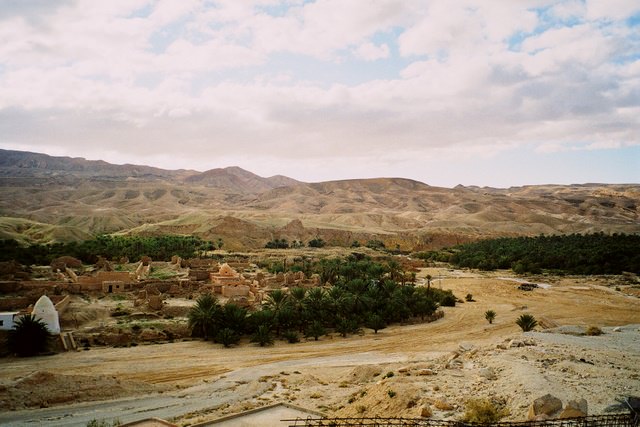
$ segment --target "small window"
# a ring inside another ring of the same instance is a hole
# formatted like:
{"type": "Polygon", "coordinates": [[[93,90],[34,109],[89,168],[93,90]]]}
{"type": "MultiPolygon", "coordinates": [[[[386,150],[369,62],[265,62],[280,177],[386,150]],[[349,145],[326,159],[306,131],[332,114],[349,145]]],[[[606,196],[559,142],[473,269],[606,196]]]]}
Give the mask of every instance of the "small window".
{"type": "Polygon", "coordinates": [[[0,326],[4,326],[4,320],[1,320],[0,318],[0,326]]]}

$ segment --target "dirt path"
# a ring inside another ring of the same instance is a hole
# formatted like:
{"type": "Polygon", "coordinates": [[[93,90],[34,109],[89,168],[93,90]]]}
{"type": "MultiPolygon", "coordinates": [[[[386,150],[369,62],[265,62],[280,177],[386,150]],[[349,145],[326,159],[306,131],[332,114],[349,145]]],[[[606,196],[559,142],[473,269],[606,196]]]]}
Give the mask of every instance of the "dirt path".
{"type": "MultiPolygon", "coordinates": [[[[353,391],[358,385],[340,386],[341,381],[356,367],[365,365],[398,367],[402,363],[430,363],[447,356],[463,342],[471,344],[477,348],[495,347],[495,343],[522,334],[514,322],[519,315],[526,312],[561,325],[596,325],[600,327],[640,323],[640,299],[628,296],[603,286],[602,280],[556,278],[549,281],[551,287],[528,292],[517,290],[517,284],[498,279],[498,275],[467,275],[463,277],[452,273],[440,280],[435,280],[433,286],[451,289],[460,299],[470,292],[476,300],[445,309],[445,317],[433,323],[390,327],[375,334],[367,330],[364,336],[340,337],[326,337],[317,342],[305,342],[293,345],[277,342],[273,347],[261,348],[248,343],[229,349],[211,343],[192,341],[127,348],[107,348],[28,359],[6,359],[0,361],[0,382],[6,383],[39,371],[84,375],[109,375],[124,380],[135,380],[175,387],[175,391],[140,398],[6,413],[0,415],[0,422],[9,425],[36,425],[44,419],[47,425],[85,425],[90,419],[117,418],[124,422],[151,416],[195,420],[207,413],[209,417],[282,399],[312,406],[337,409],[336,403],[353,391]],[[498,312],[494,324],[489,325],[483,317],[488,308],[498,312]],[[292,379],[279,374],[284,371],[300,373],[304,378],[291,385],[292,379]],[[312,397],[314,390],[322,389],[321,397],[312,397]],[[281,375],[278,380],[260,378],[281,375]]],[[[436,277],[444,272],[437,270],[424,270],[420,277],[428,273],[436,277]]],[[[640,360],[640,348],[634,350],[630,356],[640,360]]]]}

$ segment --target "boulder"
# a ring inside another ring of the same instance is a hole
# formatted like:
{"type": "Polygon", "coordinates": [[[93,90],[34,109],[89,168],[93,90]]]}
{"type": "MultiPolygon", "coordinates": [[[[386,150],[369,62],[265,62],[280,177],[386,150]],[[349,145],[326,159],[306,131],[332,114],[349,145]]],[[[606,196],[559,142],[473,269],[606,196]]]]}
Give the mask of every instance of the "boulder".
{"type": "Polygon", "coordinates": [[[514,348],[521,347],[525,346],[525,343],[522,341],[516,339],[512,339],[508,344],[508,348],[514,348]]]}
{"type": "Polygon", "coordinates": [[[436,375],[436,372],[431,369],[425,368],[426,369],[421,369],[416,372],[417,375],[420,376],[427,376],[436,375]]]}
{"type": "Polygon", "coordinates": [[[474,349],[474,345],[470,343],[464,343],[464,342],[459,344],[459,349],[462,353],[467,352],[468,352],[474,349]]]}
{"type": "Polygon", "coordinates": [[[149,307],[150,308],[154,310],[161,310],[163,306],[163,301],[161,296],[159,295],[150,295],[148,299],[148,303],[149,307]]]}
{"type": "Polygon", "coordinates": [[[481,368],[478,373],[479,376],[485,378],[489,380],[495,380],[497,377],[493,368],[489,367],[484,367],[486,368],[481,368]]]}
{"type": "Polygon", "coordinates": [[[565,418],[586,417],[588,414],[588,405],[586,399],[581,399],[577,401],[571,400],[568,402],[563,410],[558,418],[565,418]]]}
{"type": "Polygon", "coordinates": [[[138,335],[137,339],[141,341],[150,341],[163,340],[167,338],[165,333],[154,329],[145,329],[138,335]]]}
{"type": "Polygon", "coordinates": [[[182,292],[182,290],[180,286],[176,284],[173,284],[168,291],[168,293],[172,296],[180,295],[182,292]]]}
{"type": "Polygon", "coordinates": [[[552,418],[562,410],[562,401],[556,397],[550,394],[547,394],[534,400],[530,406],[528,412],[528,420],[537,420],[549,418],[552,418]]]}
{"type": "Polygon", "coordinates": [[[433,413],[429,405],[427,404],[423,405],[422,405],[420,409],[420,417],[425,418],[430,418],[433,414],[433,413]]]}

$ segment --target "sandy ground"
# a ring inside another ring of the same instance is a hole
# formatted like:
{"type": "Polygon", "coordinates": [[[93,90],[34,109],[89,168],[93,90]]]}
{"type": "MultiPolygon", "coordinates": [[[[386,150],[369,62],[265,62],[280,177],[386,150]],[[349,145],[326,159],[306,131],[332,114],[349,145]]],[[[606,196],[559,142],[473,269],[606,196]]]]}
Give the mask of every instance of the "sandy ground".
{"type": "MultiPolygon", "coordinates": [[[[486,397],[507,407],[510,419],[523,419],[532,400],[548,392],[564,400],[586,398],[590,413],[600,413],[618,397],[625,395],[640,395],[640,376],[636,371],[640,363],[640,299],[615,290],[608,278],[527,278],[550,286],[529,292],[517,290],[517,283],[502,279],[509,273],[480,274],[439,269],[424,269],[418,277],[430,274],[435,278],[432,286],[452,289],[460,299],[470,292],[476,300],[445,309],[445,317],[433,323],[390,327],[375,334],[368,329],[363,336],[323,337],[319,342],[283,343],[263,349],[247,342],[229,350],[208,342],[191,341],[126,348],[106,348],[27,359],[0,359],[0,402],[5,402],[5,408],[16,407],[12,391],[19,382],[39,371],[60,375],[87,376],[87,382],[103,376],[117,379],[122,385],[121,397],[142,393],[139,397],[69,405],[74,400],[51,396],[75,392],[59,381],[48,392],[51,401],[65,403],[51,408],[5,411],[0,414],[0,425],[84,425],[91,419],[118,419],[123,422],[154,416],[172,420],[184,425],[282,401],[321,411],[332,416],[418,416],[423,407],[428,407],[436,418],[455,418],[460,416],[468,397],[486,397]],[[605,330],[605,335],[592,337],[550,332],[522,333],[514,322],[521,313],[531,313],[545,325],[599,326],[605,330]],[[488,308],[497,312],[496,320],[490,326],[483,316],[488,308]],[[520,340],[530,345],[508,348],[511,339],[520,340]],[[628,325],[615,332],[613,326],[628,325]]],[[[48,381],[44,380],[36,386],[46,390],[48,381]]],[[[103,398],[115,398],[113,394],[105,393],[103,398]]]]}

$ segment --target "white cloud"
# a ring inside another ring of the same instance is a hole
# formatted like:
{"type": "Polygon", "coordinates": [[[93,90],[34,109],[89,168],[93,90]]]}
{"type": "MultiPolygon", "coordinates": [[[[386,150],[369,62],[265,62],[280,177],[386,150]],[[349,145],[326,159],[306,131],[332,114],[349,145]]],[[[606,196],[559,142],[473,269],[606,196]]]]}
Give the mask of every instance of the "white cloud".
{"type": "Polygon", "coordinates": [[[387,44],[376,45],[370,42],[362,44],[355,49],[355,55],[360,58],[367,61],[374,61],[380,59],[389,58],[389,48],[387,44]]]}
{"type": "Polygon", "coordinates": [[[235,159],[239,151],[256,159],[278,157],[308,165],[337,158],[386,157],[391,146],[400,157],[454,153],[490,156],[525,145],[546,153],[583,148],[612,150],[640,144],[640,46],[636,27],[630,29],[624,21],[639,9],[630,2],[612,2],[609,10],[594,2],[526,0],[516,2],[488,1],[360,1],[318,0],[314,2],[236,1],[129,1],[105,2],[76,1],[45,9],[20,8],[0,15],[0,140],[31,146],[68,146],[71,154],[87,149],[87,140],[103,147],[94,152],[140,155],[147,140],[159,149],[199,162],[204,157],[235,159]],[[548,19],[577,19],[571,26],[548,19]],[[299,62],[290,66],[288,57],[299,62]]]}

